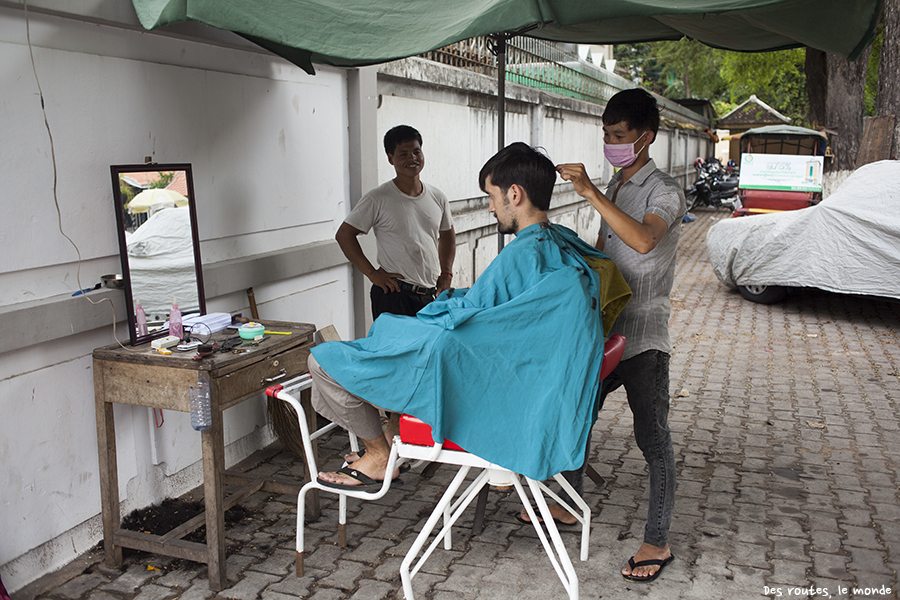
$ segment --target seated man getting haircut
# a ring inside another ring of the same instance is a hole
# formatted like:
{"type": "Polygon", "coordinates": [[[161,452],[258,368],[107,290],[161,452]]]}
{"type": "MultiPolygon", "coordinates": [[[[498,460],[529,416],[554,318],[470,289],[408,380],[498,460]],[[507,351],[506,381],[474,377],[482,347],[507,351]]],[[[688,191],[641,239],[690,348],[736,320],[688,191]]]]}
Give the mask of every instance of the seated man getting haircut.
{"type": "Polygon", "coordinates": [[[414,317],[385,314],[376,319],[367,338],[349,342],[330,342],[313,348],[309,363],[313,379],[312,404],[319,413],[354,433],[364,442],[365,454],[338,472],[319,473],[319,482],[339,488],[379,485],[385,476],[391,441],[383,432],[377,408],[414,415],[431,426],[435,440],[450,439],[479,457],[538,480],[582,465],[598,392],[602,353],[584,350],[603,347],[604,320],[617,315],[631,294],[626,287],[608,286],[589,263],[606,263],[605,273],[622,278],[604,254],[580,240],[572,230],[549,223],[547,213],[556,179],[555,166],[544,154],[520,142],[501,150],[484,165],[479,176],[480,187],[490,196],[489,210],[497,220],[499,233],[516,235],[469,290],[447,290],[414,317]]]}

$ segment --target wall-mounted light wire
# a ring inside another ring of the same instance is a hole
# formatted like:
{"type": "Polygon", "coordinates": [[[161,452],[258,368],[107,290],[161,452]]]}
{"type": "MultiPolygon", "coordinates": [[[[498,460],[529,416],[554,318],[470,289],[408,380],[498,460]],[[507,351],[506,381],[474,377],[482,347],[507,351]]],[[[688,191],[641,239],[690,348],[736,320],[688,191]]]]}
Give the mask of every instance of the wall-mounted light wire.
{"type": "MultiPolygon", "coordinates": [[[[36,67],[30,35],[30,23],[27,5],[27,0],[23,0],[23,4],[26,28],[26,37],[32,68],[38,91],[44,123],[49,138],[53,177],[53,197],[58,219],[58,227],[61,234],[75,249],[78,259],[77,263],[76,280],[79,289],[84,289],[80,280],[80,275],[82,260],[80,250],[72,238],[66,234],[63,228],[61,211],[59,203],[57,186],[58,180],[58,170],[55,155],[55,147],[46,111],[44,98],[36,67]]],[[[123,348],[129,350],[133,349],[123,345],[116,335],[116,314],[114,305],[108,297],[96,302],[91,299],[85,294],[78,294],[93,305],[98,305],[104,302],[109,302],[113,312],[113,335],[117,343],[123,348]]]]}

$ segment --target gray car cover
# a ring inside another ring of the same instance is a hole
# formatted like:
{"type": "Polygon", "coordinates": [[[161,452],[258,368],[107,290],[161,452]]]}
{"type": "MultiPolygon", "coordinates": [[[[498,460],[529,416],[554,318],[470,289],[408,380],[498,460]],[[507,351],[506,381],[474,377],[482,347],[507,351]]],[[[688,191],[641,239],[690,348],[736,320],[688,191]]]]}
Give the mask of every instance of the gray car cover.
{"type": "Polygon", "coordinates": [[[900,298],[900,161],[881,161],[860,167],[831,195],[815,206],[800,210],[728,219],[715,224],[709,229],[706,240],[711,265],[720,281],[731,288],[740,285],[772,285],[819,288],[827,291],[900,298]]]}

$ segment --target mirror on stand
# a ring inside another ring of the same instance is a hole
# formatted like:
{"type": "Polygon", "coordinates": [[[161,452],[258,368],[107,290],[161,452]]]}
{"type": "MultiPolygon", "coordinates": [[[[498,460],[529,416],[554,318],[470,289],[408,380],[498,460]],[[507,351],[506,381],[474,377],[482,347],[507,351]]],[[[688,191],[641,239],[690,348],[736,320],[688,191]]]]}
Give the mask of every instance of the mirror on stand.
{"type": "Polygon", "coordinates": [[[137,345],[168,334],[167,322],[174,300],[182,314],[206,314],[191,164],[147,164],[143,165],[112,165],[111,171],[123,280],[128,310],[128,322],[131,344],[137,345]]]}

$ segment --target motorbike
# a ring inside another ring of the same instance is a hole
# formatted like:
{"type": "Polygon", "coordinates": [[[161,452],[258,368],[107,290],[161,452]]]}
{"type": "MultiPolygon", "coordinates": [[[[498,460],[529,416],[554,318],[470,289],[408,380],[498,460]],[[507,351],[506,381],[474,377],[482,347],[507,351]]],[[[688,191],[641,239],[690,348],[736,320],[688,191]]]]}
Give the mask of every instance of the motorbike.
{"type": "Polygon", "coordinates": [[[740,169],[738,164],[734,159],[730,159],[725,166],[725,170],[728,175],[736,177],[739,177],[740,169]]]}
{"type": "Polygon", "coordinates": [[[697,179],[685,192],[689,212],[690,211],[701,206],[707,206],[715,208],[726,208],[733,210],[734,204],[738,197],[738,175],[735,167],[729,163],[728,167],[722,165],[720,161],[712,157],[707,159],[698,158],[694,163],[697,174],[697,179]]]}

